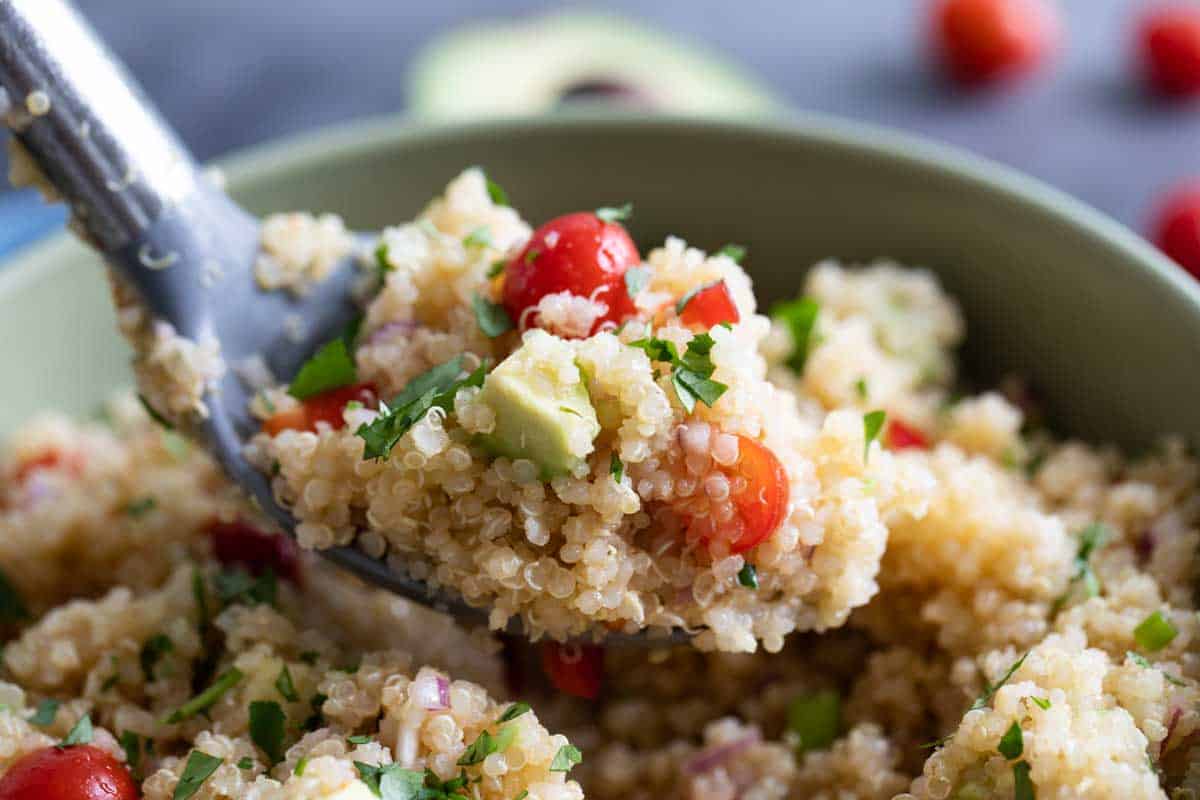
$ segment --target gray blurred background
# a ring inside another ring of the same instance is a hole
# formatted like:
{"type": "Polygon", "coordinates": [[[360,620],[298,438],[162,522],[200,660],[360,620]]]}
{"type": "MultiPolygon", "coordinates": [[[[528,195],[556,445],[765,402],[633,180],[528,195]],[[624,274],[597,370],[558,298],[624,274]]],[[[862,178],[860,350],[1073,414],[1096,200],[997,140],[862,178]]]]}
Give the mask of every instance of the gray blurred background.
{"type": "Polygon", "coordinates": [[[1165,105],[1141,93],[1131,67],[1132,19],[1142,4],[1139,0],[1065,0],[1067,47],[1055,62],[1028,81],[997,92],[964,95],[943,84],[929,66],[925,36],[928,4],[922,0],[613,0],[584,6],[522,0],[89,0],[78,0],[80,7],[124,59],[197,155],[207,158],[275,137],[361,116],[401,111],[406,105],[406,71],[421,46],[464,21],[510,20],[564,7],[617,11],[713,49],[742,64],[799,111],[811,109],[894,126],[962,146],[1043,178],[1140,229],[1157,194],[1169,183],[1200,172],[1200,108],[1165,105]]]}

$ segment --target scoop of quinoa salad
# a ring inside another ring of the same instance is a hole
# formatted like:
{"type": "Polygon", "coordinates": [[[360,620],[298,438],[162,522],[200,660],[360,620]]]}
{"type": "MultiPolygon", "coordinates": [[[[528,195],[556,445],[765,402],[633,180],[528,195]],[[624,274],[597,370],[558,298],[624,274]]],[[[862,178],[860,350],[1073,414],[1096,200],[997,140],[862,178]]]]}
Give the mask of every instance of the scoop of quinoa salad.
{"type": "MultiPolygon", "coordinates": [[[[532,639],[681,628],[694,632],[697,648],[778,652],[787,633],[836,627],[873,596],[889,518],[919,518],[933,478],[922,464],[899,461],[877,443],[881,415],[845,407],[826,414],[769,381],[764,346],[771,337],[789,338],[759,312],[736,246],[708,255],[674,238],[642,257],[622,224],[630,208],[607,208],[558,216],[532,231],[479,168],[464,172],[412,222],[383,231],[368,265],[379,276],[357,329],[328,343],[284,386],[268,388],[253,403],[264,425],[247,450],[252,461],[273,475],[274,492],[295,513],[300,546],[318,549],[350,544],[436,587],[447,587],[489,612],[496,630],[518,617],[532,639]]],[[[792,359],[808,344],[792,340],[778,345],[792,359]]]]}
{"type": "MultiPolygon", "coordinates": [[[[0,800],[97,800],[77,787],[101,778],[125,798],[490,798],[837,800],[1179,800],[1200,796],[1200,614],[1200,464],[1176,437],[1133,459],[1110,447],[1060,440],[1043,426],[1035,391],[1015,378],[984,394],[958,395],[954,351],[965,333],[958,309],[929,273],[889,263],[815,265],[797,299],[756,315],[736,246],[709,257],[674,240],[619,273],[626,297],[597,308],[608,292],[538,279],[534,267],[554,231],[529,232],[479,171],[467,171],[414,224],[386,231],[370,260],[365,321],[282,387],[268,387],[255,402],[265,428],[251,448],[305,522],[309,545],[350,540],[382,557],[427,566],[424,575],[532,623],[564,615],[564,598],[605,599],[574,587],[624,580],[628,593],[675,574],[676,592],[662,601],[716,610],[698,644],[636,648],[589,645],[537,642],[476,630],[332,572],[268,528],[203,453],[156,426],[130,397],[115,402],[104,425],[46,416],[15,434],[0,459],[0,800]],[[738,504],[737,478],[770,476],[773,457],[786,475],[786,510],[759,542],[739,546],[780,496],[766,489],[738,504]],[[623,561],[586,560],[591,537],[640,562],[623,580],[623,561]],[[37,782],[39,765],[76,781],[56,794],[37,782]],[[639,510],[602,512],[607,492],[623,490],[639,510]],[[737,621],[736,647],[712,627],[722,609],[737,621]],[[728,519],[705,484],[715,472],[726,481],[728,519]],[[812,629],[773,641],[759,625],[812,629]],[[680,502],[699,493],[706,513],[680,502]]],[[[163,419],[198,414],[195,390],[221,363],[138,315],[130,300],[127,328],[158,354],[138,367],[164,394],[142,398],[163,419]]],[[[317,231],[276,247],[267,274],[280,289],[304,291],[339,226],[327,219],[291,216],[272,231],[317,231]]],[[[619,209],[574,218],[556,242],[580,225],[598,231],[610,255],[632,258],[632,244],[609,242],[619,209]]]]}

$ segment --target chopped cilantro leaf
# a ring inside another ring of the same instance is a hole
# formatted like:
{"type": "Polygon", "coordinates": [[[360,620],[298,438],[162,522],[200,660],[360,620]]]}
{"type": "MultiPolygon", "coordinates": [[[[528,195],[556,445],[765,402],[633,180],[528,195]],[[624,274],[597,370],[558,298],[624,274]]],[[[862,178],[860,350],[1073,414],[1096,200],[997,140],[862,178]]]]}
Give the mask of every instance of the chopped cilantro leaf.
{"type": "Polygon", "coordinates": [[[996,684],[985,684],[985,689],[983,693],[976,698],[969,710],[975,710],[985,708],[991,701],[996,692],[1005,685],[1020,668],[1030,654],[1027,652],[1014,662],[996,684]]]}
{"type": "Polygon", "coordinates": [[[216,573],[213,577],[214,588],[223,605],[238,603],[251,606],[259,604],[275,605],[277,597],[277,579],[272,569],[268,568],[260,575],[255,577],[240,569],[216,573]]]}
{"type": "Polygon", "coordinates": [[[618,484],[622,481],[624,474],[624,465],[620,457],[614,450],[610,459],[610,474],[618,484]]]}
{"type": "Polygon", "coordinates": [[[857,397],[862,401],[867,401],[869,393],[867,382],[863,377],[855,381],[854,387],[857,397]]]}
{"type": "MultiPolygon", "coordinates": [[[[1143,668],[1153,668],[1153,666],[1144,656],[1132,651],[1127,651],[1126,656],[1135,664],[1143,668]]],[[[1163,678],[1173,685],[1180,686],[1186,686],[1185,682],[1178,678],[1168,673],[1164,670],[1160,670],[1163,678]]]]}
{"type": "Polygon", "coordinates": [[[493,245],[490,229],[484,225],[473,230],[463,239],[463,245],[469,248],[478,248],[489,247],[493,245]]]}
{"type": "Polygon", "coordinates": [[[786,363],[797,374],[802,374],[810,350],[816,343],[814,331],[819,311],[819,303],[808,298],[801,298],[796,300],[777,304],[770,309],[770,316],[786,326],[792,338],[793,350],[786,363]]]}
{"type": "Polygon", "coordinates": [[[283,698],[289,701],[294,702],[298,701],[299,697],[296,691],[292,677],[286,663],[277,677],[274,686],[283,698]]]}
{"type": "Polygon", "coordinates": [[[357,379],[357,370],[347,337],[343,335],[329,342],[319,349],[316,354],[303,364],[288,388],[288,394],[297,399],[304,400],[321,393],[353,384],[357,379]]]}
{"type": "Polygon", "coordinates": [[[787,720],[788,729],[797,734],[799,739],[798,752],[803,753],[812,750],[820,750],[829,747],[837,736],[841,723],[840,695],[834,690],[825,690],[797,697],[788,705],[787,720]]]}
{"type": "Polygon", "coordinates": [[[757,589],[759,586],[756,569],[752,564],[746,563],[737,574],[737,580],[740,585],[746,588],[753,589],[757,589]]]}
{"type": "Polygon", "coordinates": [[[293,771],[293,775],[299,776],[303,775],[307,766],[309,759],[306,755],[297,760],[296,764],[293,771]]]}
{"type": "Polygon", "coordinates": [[[128,730],[124,730],[119,737],[119,743],[123,750],[126,758],[126,764],[132,773],[137,774],[140,763],[142,751],[141,737],[135,732],[128,730]]]}
{"type": "Polygon", "coordinates": [[[506,191],[495,181],[485,175],[486,187],[490,199],[495,205],[505,207],[510,205],[506,191]]]}
{"type": "Polygon", "coordinates": [[[484,729],[467,748],[456,763],[460,766],[471,766],[483,762],[486,757],[498,750],[497,741],[488,731],[484,729]]]}
{"type": "Polygon", "coordinates": [[[1044,710],[1048,710],[1051,706],[1051,702],[1048,698],[1031,697],[1030,699],[1040,708],[1044,710]]]}
{"type": "Polygon", "coordinates": [[[321,727],[323,720],[322,707],[327,698],[326,694],[316,693],[310,699],[310,707],[313,712],[305,721],[302,726],[303,730],[307,731],[311,731],[321,727]]]}
{"type": "Polygon", "coordinates": [[[0,569],[0,623],[10,624],[19,622],[30,618],[30,613],[21,595],[6,574],[0,569]]]}
{"type": "Polygon", "coordinates": [[[137,519],[155,508],[157,503],[156,499],[151,496],[146,496],[129,502],[124,509],[124,513],[129,516],[137,519]]]}
{"type": "Polygon", "coordinates": [[[1078,533],[1079,543],[1074,560],[1074,571],[1067,588],[1054,602],[1051,609],[1051,615],[1057,614],[1068,601],[1075,586],[1082,583],[1087,597],[1098,596],[1100,589],[1099,582],[1090,561],[1091,556],[1113,538],[1113,532],[1108,526],[1097,522],[1087,526],[1078,533]]]}
{"type": "Polygon", "coordinates": [[[631,299],[635,299],[650,281],[651,275],[649,268],[635,266],[628,269],[624,276],[624,282],[627,293],[631,299]]]}
{"type": "Polygon", "coordinates": [[[185,703],[164,719],[164,724],[173,724],[187,719],[213,706],[228,691],[240,682],[245,675],[235,667],[222,674],[206,689],[185,703]]]}
{"type": "Polygon", "coordinates": [[[502,258],[493,262],[486,273],[486,277],[489,279],[493,279],[504,273],[508,262],[502,258]]]}
{"type": "Polygon", "coordinates": [[[1007,760],[1013,760],[1021,757],[1023,753],[1023,734],[1019,722],[1014,721],[1003,735],[998,745],[997,749],[1007,760]]]}
{"type": "Polygon", "coordinates": [[[93,735],[93,725],[89,714],[86,714],[78,720],[58,746],[61,748],[78,745],[88,744],[92,741],[93,735]]]}
{"type": "Polygon", "coordinates": [[[1164,648],[1177,636],[1178,631],[1172,622],[1160,611],[1156,610],[1142,621],[1134,630],[1134,638],[1139,648],[1151,652],[1155,652],[1164,648]]]}
{"type": "Polygon", "coordinates": [[[373,740],[367,735],[353,735],[346,738],[346,741],[351,744],[358,745],[365,744],[373,740]]]}
{"type": "Polygon", "coordinates": [[[868,456],[871,444],[880,434],[886,421],[886,411],[878,410],[864,414],[863,420],[865,441],[864,448],[864,461],[868,456]]]}
{"type": "Polygon", "coordinates": [[[46,699],[40,702],[34,714],[29,718],[28,723],[41,727],[47,727],[53,723],[60,705],[60,701],[53,699],[46,699]]]}
{"type": "Polygon", "coordinates": [[[150,404],[146,398],[142,394],[138,394],[137,398],[145,411],[152,420],[159,425],[169,431],[174,430],[174,425],[154,408],[150,404]]]}
{"type": "Polygon", "coordinates": [[[495,338],[514,328],[512,319],[503,305],[493,302],[482,294],[477,294],[473,299],[473,306],[477,322],[481,331],[489,338],[495,338]]]}
{"type": "Polygon", "coordinates": [[[747,254],[747,247],[737,244],[731,243],[722,247],[716,254],[720,256],[726,256],[736,263],[740,264],[742,260],[747,254]]]}
{"type": "Polygon", "coordinates": [[[362,780],[373,794],[386,800],[417,800],[424,797],[421,792],[426,778],[422,773],[405,769],[395,763],[384,766],[379,766],[356,761],[354,763],[362,780]]]}
{"type": "Polygon", "coordinates": [[[238,768],[243,770],[252,768],[254,763],[253,759],[247,756],[248,757],[243,757],[238,761],[236,765],[238,768]]]}
{"type": "Polygon", "coordinates": [[[632,203],[627,203],[619,207],[601,207],[594,212],[598,218],[607,223],[622,222],[627,221],[632,217],[633,211],[633,207],[632,203]]]}
{"type": "Polygon", "coordinates": [[[174,644],[170,638],[161,633],[153,636],[146,640],[139,653],[139,660],[147,682],[155,680],[154,669],[162,656],[174,650],[174,644]]]}
{"type": "Polygon", "coordinates": [[[387,273],[394,270],[394,266],[390,263],[389,256],[389,245],[381,239],[374,251],[374,255],[377,269],[381,280],[385,277],[387,273]]]}
{"type": "Polygon", "coordinates": [[[506,709],[496,722],[500,723],[504,723],[520,717],[531,710],[531,706],[527,703],[523,702],[515,702],[506,709]]]}
{"type": "Polygon", "coordinates": [[[197,566],[192,572],[191,588],[194,602],[197,608],[198,620],[198,628],[202,631],[206,630],[210,621],[210,615],[203,573],[197,566]]]}
{"type": "Polygon", "coordinates": [[[1021,761],[1013,764],[1014,786],[1014,800],[1036,800],[1034,787],[1030,775],[1031,768],[1027,761],[1021,761]]]}
{"type": "Polygon", "coordinates": [[[528,796],[528,790],[522,790],[513,800],[525,800],[528,796]]]}
{"type": "Polygon", "coordinates": [[[559,749],[552,760],[549,771],[566,772],[583,761],[582,752],[576,747],[567,743],[559,749]]]}
{"type": "Polygon", "coordinates": [[[727,390],[729,386],[711,379],[715,367],[710,356],[714,342],[708,332],[695,336],[689,343],[682,357],[673,342],[660,339],[644,339],[633,342],[629,345],[644,350],[651,360],[667,362],[672,365],[672,385],[678,398],[686,411],[690,413],[694,410],[697,400],[711,407],[727,390]]]}
{"type": "Polygon", "coordinates": [[[377,419],[358,428],[356,435],[364,440],[364,459],[386,458],[400,438],[433,407],[439,407],[446,411],[452,410],[454,397],[461,388],[482,385],[485,372],[483,364],[467,377],[459,378],[463,370],[463,356],[458,356],[431,369],[413,379],[377,419]]]}
{"type": "Polygon", "coordinates": [[[184,770],[172,796],[172,800],[186,800],[194,795],[200,787],[216,770],[224,760],[199,750],[192,750],[185,764],[184,770]]]}
{"type": "Polygon", "coordinates": [[[272,765],[283,760],[286,716],[279,703],[272,701],[252,701],[249,706],[249,730],[252,741],[266,754],[272,765]]]}

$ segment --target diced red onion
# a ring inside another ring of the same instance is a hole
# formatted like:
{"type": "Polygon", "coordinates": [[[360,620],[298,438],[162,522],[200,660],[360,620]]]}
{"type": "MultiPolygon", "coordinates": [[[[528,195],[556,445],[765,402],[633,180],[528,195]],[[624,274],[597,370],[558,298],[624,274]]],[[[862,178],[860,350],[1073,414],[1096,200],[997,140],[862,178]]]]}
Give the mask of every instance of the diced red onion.
{"type": "Polygon", "coordinates": [[[445,710],[449,707],[448,698],[448,685],[444,690],[441,684],[442,678],[433,672],[427,672],[418,676],[411,686],[409,692],[415,706],[428,711],[438,711],[445,710]]]}
{"type": "Polygon", "coordinates": [[[1167,725],[1167,731],[1160,745],[1159,761],[1165,755],[1168,744],[1178,724],[1183,713],[1183,707],[1175,707],[1167,725]]]}
{"type": "Polygon", "coordinates": [[[450,696],[449,691],[450,687],[449,680],[439,675],[437,678],[437,683],[439,695],[439,700],[442,709],[448,709],[450,706],[450,696]]]}
{"type": "Polygon", "coordinates": [[[761,738],[756,731],[736,739],[711,746],[697,753],[683,763],[681,770],[684,775],[697,775],[706,773],[756,744],[761,738]]]}

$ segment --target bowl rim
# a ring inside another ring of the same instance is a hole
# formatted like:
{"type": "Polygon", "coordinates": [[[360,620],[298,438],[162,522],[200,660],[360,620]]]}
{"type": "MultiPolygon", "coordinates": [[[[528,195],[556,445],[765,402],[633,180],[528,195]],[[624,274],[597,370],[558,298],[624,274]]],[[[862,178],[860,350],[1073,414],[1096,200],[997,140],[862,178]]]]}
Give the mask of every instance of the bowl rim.
{"type": "MultiPolygon", "coordinates": [[[[912,169],[932,172],[1027,207],[1094,239],[1119,253],[1125,270],[1148,279],[1186,301],[1200,318],[1200,283],[1191,279],[1179,266],[1129,227],[1077,198],[1019,170],[949,144],[888,127],[811,112],[739,120],[673,114],[651,115],[605,110],[583,109],[546,115],[505,117],[440,123],[421,122],[403,114],[371,116],[288,135],[224,155],[211,163],[222,171],[231,190],[320,161],[333,161],[407,145],[450,138],[509,137],[532,133],[609,130],[622,132],[651,131],[659,134],[702,135],[797,141],[891,161],[912,169]]],[[[0,300],[65,260],[61,258],[74,243],[70,232],[62,231],[16,250],[0,262],[0,300]]]]}

